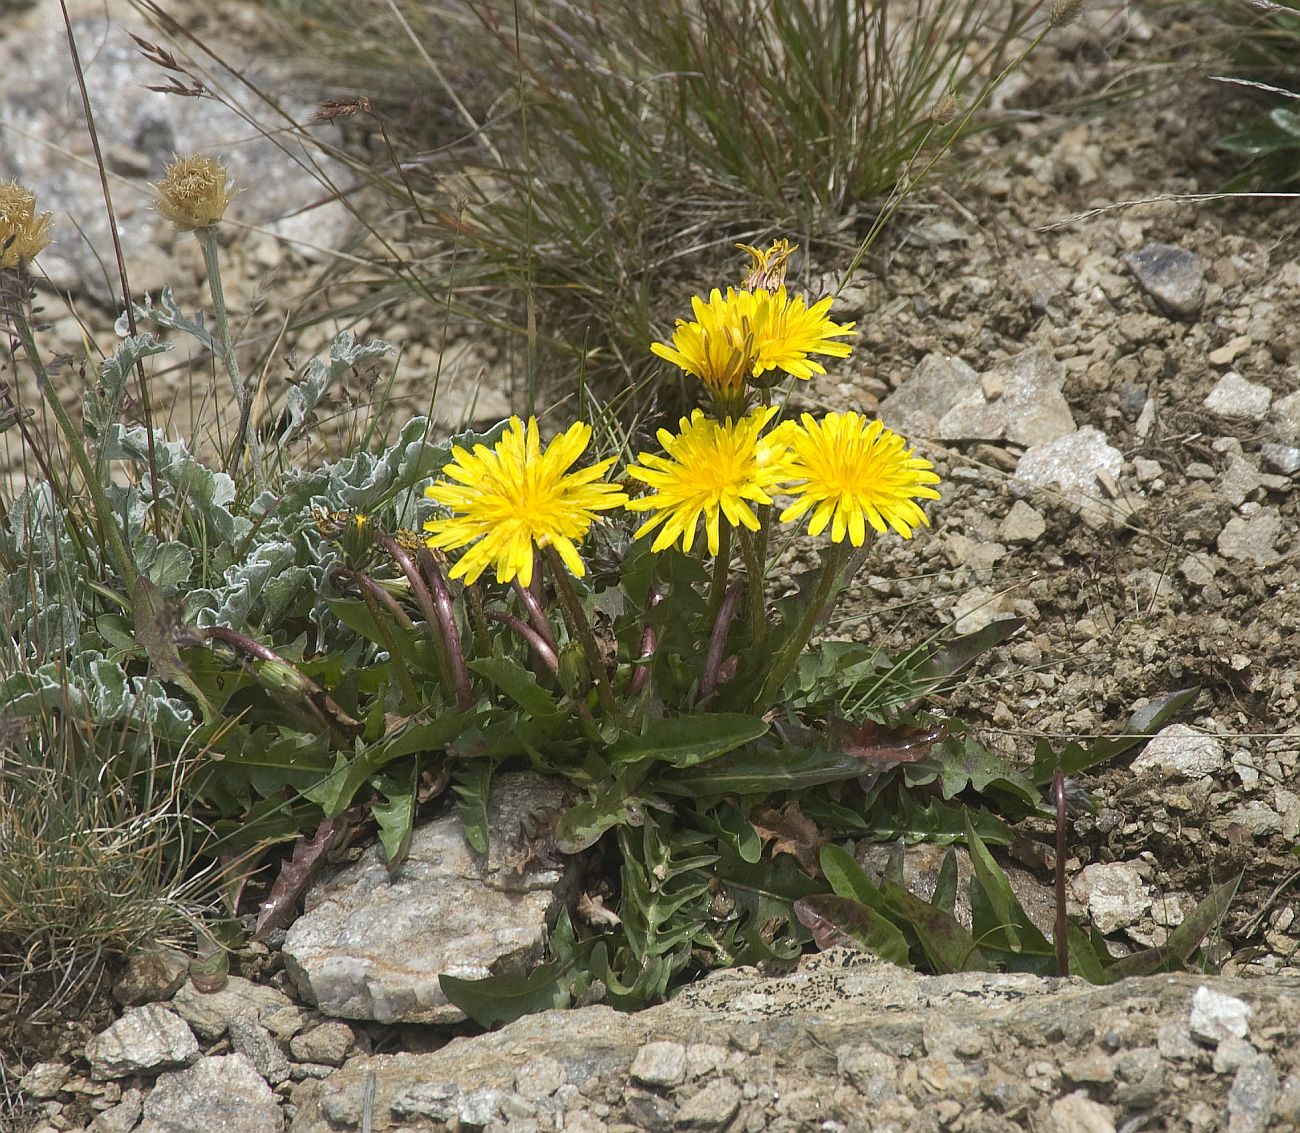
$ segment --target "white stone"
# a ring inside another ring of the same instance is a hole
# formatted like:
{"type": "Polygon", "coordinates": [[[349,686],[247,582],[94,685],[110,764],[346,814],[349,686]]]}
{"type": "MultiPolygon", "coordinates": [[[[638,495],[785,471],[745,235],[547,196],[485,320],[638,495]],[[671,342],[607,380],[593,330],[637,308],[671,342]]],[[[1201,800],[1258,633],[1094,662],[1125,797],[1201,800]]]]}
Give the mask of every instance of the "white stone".
{"type": "Polygon", "coordinates": [[[1250,382],[1234,371],[1229,371],[1221,377],[1203,403],[1206,408],[1219,415],[1230,417],[1242,417],[1255,420],[1261,419],[1267,414],[1272,398],[1272,391],[1266,386],[1250,382]]]}
{"type": "Polygon", "coordinates": [[[144,1101],[143,1120],[136,1133],[260,1133],[282,1133],[284,1120],[277,1098],[246,1056],[237,1054],[203,1058],[187,1070],[164,1073],[144,1101]]]}
{"type": "Polygon", "coordinates": [[[1056,487],[1075,504],[1086,505],[1102,500],[1104,496],[1099,477],[1109,477],[1112,481],[1119,475],[1123,462],[1123,454],[1110,445],[1105,434],[1091,426],[1085,426],[1076,432],[1030,448],[1022,455],[1016,467],[1015,478],[1032,487],[1056,487]]]}
{"type": "Polygon", "coordinates": [[[1170,724],[1160,731],[1148,742],[1144,750],[1131,764],[1131,770],[1138,773],[1157,771],[1190,779],[1201,779],[1223,770],[1227,762],[1224,746],[1218,738],[1182,724],[1170,724]]]}
{"type": "Polygon", "coordinates": [[[90,1064],[92,1078],[102,1080],[189,1064],[199,1055],[199,1045],[189,1026],[172,1011],[159,1004],[148,1004],[127,1010],[122,1017],[86,1044],[85,1056],[90,1064]]]}
{"type": "Polygon", "coordinates": [[[1152,898],[1136,867],[1126,862],[1088,864],[1070,884],[1079,899],[1085,903],[1092,921],[1101,933],[1107,934],[1134,923],[1151,907],[1152,898]]]}
{"type": "Polygon", "coordinates": [[[1215,1044],[1229,1038],[1245,1038],[1249,1033],[1253,1009],[1242,1000],[1203,986],[1198,987],[1193,996],[1189,1020],[1190,1029],[1193,1036],[1207,1043],[1215,1044]]]}
{"type": "Polygon", "coordinates": [[[564,896],[572,870],[533,869],[521,875],[512,867],[511,852],[530,816],[560,808],[564,792],[558,784],[531,773],[511,773],[495,777],[489,809],[490,858],[486,861],[467,844],[459,818],[452,813],[414,830],[407,860],[392,880],[376,844],[361,859],[314,887],[306,896],[306,910],[291,928],[282,949],[286,969],[301,993],[325,1015],[382,1022],[453,1023],[465,1017],[441,992],[440,974],[478,980],[493,972],[524,971],[543,952],[548,923],[564,896]]]}

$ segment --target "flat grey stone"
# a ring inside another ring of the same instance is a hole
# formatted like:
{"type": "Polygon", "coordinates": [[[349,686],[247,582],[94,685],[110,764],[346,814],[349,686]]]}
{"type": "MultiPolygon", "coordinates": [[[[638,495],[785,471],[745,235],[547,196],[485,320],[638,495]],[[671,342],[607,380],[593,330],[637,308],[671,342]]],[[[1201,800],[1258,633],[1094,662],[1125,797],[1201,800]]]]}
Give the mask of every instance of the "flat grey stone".
{"type": "Polygon", "coordinates": [[[171,1007],[200,1037],[212,1042],[225,1036],[230,1020],[249,1013],[278,1037],[286,1037],[272,1023],[282,1018],[294,1021],[300,1026],[300,1011],[285,994],[271,987],[254,983],[241,977],[231,976],[219,991],[201,992],[190,983],[182,984],[170,1002],[171,1007]]]}
{"type": "Polygon", "coordinates": [[[1234,371],[1229,371],[1221,377],[1203,403],[1206,408],[1221,416],[1260,420],[1267,414],[1272,398],[1272,391],[1266,386],[1250,382],[1234,371]]]}
{"type": "Polygon", "coordinates": [[[86,1045],[85,1056],[90,1065],[92,1079],[103,1080],[186,1065],[199,1056],[199,1045],[189,1026],[172,1011],[158,1004],[149,1004],[129,1009],[103,1032],[91,1038],[86,1045]]]}
{"type": "Polygon", "coordinates": [[[728,1079],[718,1079],[707,1084],[690,1096],[683,1102],[674,1119],[675,1127],[688,1130],[695,1129],[703,1130],[720,1128],[730,1122],[737,1112],[743,1097],[741,1089],[728,1079]]]}
{"type": "Polygon", "coordinates": [[[881,419],[892,429],[909,438],[935,436],[939,420],[958,402],[979,388],[979,375],[959,357],[931,353],[925,356],[906,380],[880,403],[879,411],[881,419]]]}
{"type": "Polygon", "coordinates": [[[1218,738],[1181,723],[1167,725],[1155,735],[1131,764],[1131,770],[1137,773],[1156,771],[1189,779],[1201,779],[1221,771],[1227,766],[1227,759],[1223,743],[1218,738]]]}
{"type": "Polygon", "coordinates": [[[1236,508],[1261,489],[1262,483],[1260,471],[1252,462],[1241,456],[1232,453],[1228,458],[1228,465],[1219,479],[1218,488],[1223,497],[1236,508]]]}
{"type": "Polygon", "coordinates": [[[233,1050],[247,1057],[262,1077],[273,1087],[289,1078],[290,1068],[288,1059],[270,1032],[250,1015],[241,1015],[229,1021],[228,1034],[233,1050]]]}
{"type": "Polygon", "coordinates": [[[673,1086],[684,1080],[686,1071],[686,1052],[683,1044],[670,1041],[658,1041],[645,1044],[637,1053],[630,1070],[631,1077],[641,1084],[652,1087],[673,1086]]]}
{"type": "Polygon", "coordinates": [[[1261,445],[1260,454],[1265,466],[1275,473],[1288,476],[1293,475],[1300,470],[1300,447],[1267,442],[1261,445]]]}
{"type": "Polygon", "coordinates": [[[1198,255],[1176,246],[1154,243],[1124,256],[1124,260],[1141,288],[1167,313],[1179,318],[1194,318],[1199,314],[1205,299],[1204,269],[1198,255]]]}
{"type": "Polygon", "coordinates": [[[1284,443],[1293,444],[1300,444],[1300,388],[1296,391],[1274,401],[1271,407],[1271,418],[1277,425],[1284,443]]]}
{"type": "Polygon", "coordinates": [[[1277,548],[1277,542],[1282,533],[1282,519],[1276,509],[1264,508],[1247,517],[1233,516],[1223,527],[1216,544],[1218,552],[1226,558],[1251,563],[1263,567],[1272,566],[1284,557],[1277,548]]]}
{"type": "Polygon", "coordinates": [[[1238,1068],[1228,1095],[1228,1116],[1227,1133],[1264,1133],[1272,1117],[1279,1093],[1278,1077],[1271,1059],[1264,1055],[1258,1055],[1244,1063],[1238,1068]]]}
{"type": "Polygon", "coordinates": [[[283,1133],[284,1119],[277,1097],[244,1054],[235,1054],[204,1058],[188,1069],[163,1074],[144,1101],[142,1122],[136,1133],[254,1133],[283,1133]]]}
{"type": "Polygon", "coordinates": [[[543,953],[548,926],[563,901],[569,875],[553,869],[518,870],[512,856],[523,831],[532,829],[540,815],[562,807],[563,787],[531,773],[519,771],[494,778],[489,811],[490,856],[486,862],[467,844],[458,815],[449,814],[413,831],[409,855],[395,879],[390,879],[379,845],[370,848],[360,860],[315,886],[307,895],[305,912],[292,926],[282,948],[286,969],[302,995],[329,1016],[384,1022],[453,1023],[465,1018],[443,995],[437,978],[443,974],[472,979],[525,969],[543,953]]]}
{"type": "Polygon", "coordinates": [[[944,414],[937,424],[935,435],[940,440],[1004,440],[1027,447],[1046,444],[1074,433],[1076,423],[1061,390],[1065,375],[1061,364],[1045,351],[1032,350],[1005,360],[983,375],[981,382],[944,414]]]}
{"type": "Polygon", "coordinates": [[[349,1052],[355,1045],[355,1034],[348,1024],[337,1021],[327,1021],[290,1039],[290,1052],[295,1059],[301,1062],[320,1063],[341,1066],[349,1052]]]}
{"type": "Polygon", "coordinates": [[[998,533],[1000,539],[1007,543],[1025,546],[1031,545],[1039,540],[1045,532],[1046,524],[1042,515],[1023,500],[1016,500],[999,526],[998,533]]]}

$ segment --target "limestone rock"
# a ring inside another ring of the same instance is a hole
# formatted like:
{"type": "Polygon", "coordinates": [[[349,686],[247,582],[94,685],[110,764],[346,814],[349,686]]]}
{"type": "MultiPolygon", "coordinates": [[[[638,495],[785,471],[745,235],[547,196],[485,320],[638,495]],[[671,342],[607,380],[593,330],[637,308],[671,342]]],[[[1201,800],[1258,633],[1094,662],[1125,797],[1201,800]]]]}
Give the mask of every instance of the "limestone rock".
{"type": "Polygon", "coordinates": [[[201,992],[188,983],[182,985],[171,1001],[171,1007],[200,1037],[212,1042],[225,1035],[230,1021],[242,1015],[250,1014],[277,1037],[288,1038],[280,1024],[288,1022],[293,1032],[301,1027],[301,1012],[286,995],[272,987],[253,983],[241,977],[230,976],[222,989],[214,992],[201,992]]]}
{"type": "Polygon", "coordinates": [[[1254,420],[1260,420],[1267,414],[1272,397],[1269,387],[1250,382],[1234,371],[1229,371],[1221,377],[1203,403],[1206,408],[1219,415],[1229,417],[1242,417],[1254,420]]]}
{"type": "Polygon", "coordinates": [[[102,1080],[185,1065],[199,1056],[199,1046],[189,1026],[173,1012],[162,1005],[148,1004],[125,1012],[123,1016],[87,1043],[85,1054],[90,1065],[92,1078],[102,1080]]]}
{"type": "Polygon", "coordinates": [[[941,440],[1005,440],[1024,446],[1044,445],[1072,434],[1075,428],[1073,417],[1061,390],[1065,374],[1061,366],[1047,351],[1027,351],[1004,361],[983,376],[983,380],[941,417],[934,433],[941,440]]]}
{"type": "Polygon", "coordinates": [[[464,1015],[445,999],[437,979],[443,973],[470,979],[526,967],[543,951],[547,928],[562,900],[567,876],[554,869],[530,869],[520,875],[510,859],[522,829],[529,828],[539,814],[561,807],[562,788],[531,773],[512,773],[495,778],[489,812],[490,857],[486,862],[473,852],[454,813],[415,830],[408,857],[397,877],[391,881],[377,845],[361,859],[315,887],[306,897],[306,911],[291,928],[283,948],[286,968],[301,993],[325,1015],[390,1022],[451,1023],[464,1015]]]}
{"type": "Polygon", "coordinates": [[[1155,734],[1139,756],[1132,761],[1131,768],[1134,772],[1141,773],[1155,770],[1189,779],[1201,779],[1223,770],[1227,762],[1223,742],[1216,737],[1182,724],[1170,724],[1155,734]]]}
{"type": "Polygon", "coordinates": [[[1199,257],[1195,253],[1170,245],[1153,243],[1125,256],[1124,260],[1140,286],[1165,312],[1178,318],[1192,319],[1199,314],[1205,298],[1204,269],[1199,257]]]}
{"type": "MultiPolygon", "coordinates": [[[[613,1127],[672,1128],[781,1128],[924,1128],[904,1086],[919,1075],[935,1113],[970,1113],[979,1125],[981,1105],[1025,1108],[1027,1127],[1086,1133],[1114,1127],[1113,1110],[1083,1093],[1062,1090],[1067,1062],[1078,1070],[1090,1057],[1115,1066],[1116,1094],[1148,1099],[1173,1048],[1157,1034],[1175,1021],[1184,1034],[1196,987],[1239,989],[1241,983],[1173,974],[1101,986],[1021,975],[971,973],[929,978],[876,961],[837,952],[814,957],[792,974],[768,977],[746,968],[720,972],[685,988],[667,1003],[633,1014],[600,1006],[530,1015],[491,1033],[457,1039],[433,1053],[356,1057],[326,1080],[301,1083],[290,1133],[350,1133],[360,1128],[370,1081],[374,1128],[430,1133],[471,1117],[529,1129],[559,1103],[563,1129],[613,1127]],[[566,1082],[553,1096],[533,1102],[516,1092],[525,1068],[545,1058],[561,1064],[566,1082]],[[712,1057],[704,1080],[692,1079],[688,1052],[684,1080],[676,1079],[676,1050],[702,1046],[725,1051],[725,1067],[712,1057]],[[643,1085],[632,1074],[647,1069],[649,1047],[672,1050],[667,1085],[643,1085]],[[997,1055],[1012,1037],[1016,1051],[1032,1050],[1031,1061],[1003,1067],[997,1055]],[[1101,1036],[1122,1034],[1124,1049],[1101,1056],[1101,1036]]],[[[1260,1030],[1289,1035],[1300,1018],[1300,988],[1292,978],[1247,983],[1260,1007],[1260,1030]]],[[[1227,1086],[1194,1051],[1178,1072],[1196,1075],[1200,1091],[1227,1086]]],[[[1297,1054],[1290,1045],[1277,1044],[1275,1083],[1292,1072],[1297,1054]]],[[[1267,1083],[1252,1093],[1243,1085],[1239,1112],[1262,1113],[1267,1083]]],[[[1276,1083],[1277,1112],[1290,1104],[1276,1083]]]]}
{"type": "Polygon", "coordinates": [[[1135,923],[1151,905],[1152,898],[1137,869],[1128,862],[1094,863],[1087,866],[1071,882],[1071,888],[1086,905],[1093,922],[1100,932],[1107,934],[1135,923]]]}
{"type": "Polygon", "coordinates": [[[1254,1013],[1250,1005],[1240,999],[1202,985],[1198,987],[1193,995],[1190,1016],[1190,1029],[1193,1036],[1205,1042],[1214,1044],[1230,1038],[1245,1038],[1249,1033],[1251,1019],[1254,1013]]]}
{"type": "Polygon", "coordinates": [[[1017,464],[1015,478],[1032,487],[1055,487],[1076,504],[1094,504],[1103,498],[1099,476],[1113,480],[1119,474],[1123,461],[1122,453],[1109,444],[1105,434],[1091,426],[1085,426],[1077,431],[1028,449],[1017,464]]]}
{"type": "Polygon", "coordinates": [[[909,438],[934,436],[940,419],[959,401],[979,389],[979,375],[959,357],[928,353],[897,389],[881,402],[879,410],[881,419],[892,429],[909,438]]]}
{"type": "Polygon", "coordinates": [[[284,1119],[276,1096],[245,1055],[237,1054],[204,1058],[188,1069],[164,1074],[144,1101],[143,1120],[136,1133],[253,1133],[283,1133],[284,1119]]]}

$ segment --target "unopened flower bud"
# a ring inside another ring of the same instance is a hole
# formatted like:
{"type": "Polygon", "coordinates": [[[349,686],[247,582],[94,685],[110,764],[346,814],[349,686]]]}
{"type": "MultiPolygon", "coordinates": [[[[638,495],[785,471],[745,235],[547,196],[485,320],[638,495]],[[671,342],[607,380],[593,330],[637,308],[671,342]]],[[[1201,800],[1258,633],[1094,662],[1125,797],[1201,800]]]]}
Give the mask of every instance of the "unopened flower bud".
{"type": "Polygon", "coordinates": [[[237,192],[228,180],[228,171],[216,159],[203,155],[194,155],[178,159],[167,166],[165,178],[156,184],[158,194],[157,211],[184,231],[206,227],[219,222],[237,192]]]}
{"type": "Polygon", "coordinates": [[[0,185],[0,269],[10,269],[28,262],[49,244],[50,213],[35,214],[35,194],[15,182],[0,185]]]}

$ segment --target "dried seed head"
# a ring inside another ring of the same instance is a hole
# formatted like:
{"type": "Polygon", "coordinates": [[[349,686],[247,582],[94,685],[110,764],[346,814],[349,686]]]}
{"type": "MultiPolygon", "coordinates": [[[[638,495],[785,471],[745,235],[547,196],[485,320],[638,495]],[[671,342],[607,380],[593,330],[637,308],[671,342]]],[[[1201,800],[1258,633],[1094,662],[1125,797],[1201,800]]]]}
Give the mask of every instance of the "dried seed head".
{"type": "Polygon", "coordinates": [[[954,93],[949,92],[945,94],[935,103],[930,112],[930,119],[938,125],[946,125],[958,116],[962,108],[961,102],[954,93]]]}
{"type": "Polygon", "coordinates": [[[159,195],[157,211],[184,231],[210,226],[221,220],[236,191],[229,182],[227,170],[216,159],[202,155],[193,155],[178,159],[167,166],[165,178],[156,184],[159,195]]]}
{"type": "Polygon", "coordinates": [[[742,290],[749,291],[763,290],[775,293],[784,283],[788,260],[798,247],[783,238],[777,240],[766,250],[743,244],[737,244],[738,248],[748,253],[752,260],[749,273],[740,286],[742,290]]]}
{"type": "Polygon", "coordinates": [[[35,214],[35,194],[15,182],[0,185],[0,270],[13,268],[30,261],[49,244],[51,213],[35,214]]]}
{"type": "Polygon", "coordinates": [[[1077,19],[1085,6],[1085,0],[1054,0],[1049,15],[1049,26],[1056,28],[1067,26],[1077,19]]]}

